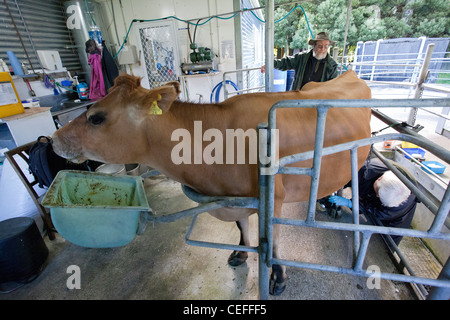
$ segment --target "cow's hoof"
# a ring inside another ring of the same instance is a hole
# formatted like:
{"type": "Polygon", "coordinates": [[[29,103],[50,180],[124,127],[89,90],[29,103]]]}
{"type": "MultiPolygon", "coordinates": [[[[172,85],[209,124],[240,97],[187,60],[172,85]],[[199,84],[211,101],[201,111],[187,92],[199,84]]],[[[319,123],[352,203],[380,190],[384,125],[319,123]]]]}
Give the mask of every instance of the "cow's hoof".
{"type": "Polygon", "coordinates": [[[287,278],[283,279],[277,279],[276,275],[274,278],[273,274],[272,274],[269,285],[269,293],[274,296],[277,296],[284,292],[287,282],[287,278]]]}
{"type": "Polygon", "coordinates": [[[235,267],[245,263],[248,257],[248,253],[247,252],[237,251],[233,251],[233,253],[229,256],[228,260],[228,264],[231,266],[235,267]]]}
{"type": "Polygon", "coordinates": [[[335,219],[337,219],[341,218],[342,214],[342,210],[341,207],[336,207],[338,208],[331,208],[329,212],[328,213],[329,216],[335,219]]]}

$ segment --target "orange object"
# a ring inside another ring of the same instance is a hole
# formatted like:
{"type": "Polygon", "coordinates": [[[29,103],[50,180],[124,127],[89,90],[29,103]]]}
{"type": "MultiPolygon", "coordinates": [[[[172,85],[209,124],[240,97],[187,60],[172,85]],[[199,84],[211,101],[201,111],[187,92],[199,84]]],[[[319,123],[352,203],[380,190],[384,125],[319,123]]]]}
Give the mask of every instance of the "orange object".
{"type": "Polygon", "coordinates": [[[11,77],[11,75],[7,72],[0,72],[0,118],[1,118],[17,114],[24,113],[24,109],[11,77]]]}
{"type": "Polygon", "coordinates": [[[393,145],[393,140],[388,140],[384,142],[384,148],[387,149],[391,149],[393,145]]]}

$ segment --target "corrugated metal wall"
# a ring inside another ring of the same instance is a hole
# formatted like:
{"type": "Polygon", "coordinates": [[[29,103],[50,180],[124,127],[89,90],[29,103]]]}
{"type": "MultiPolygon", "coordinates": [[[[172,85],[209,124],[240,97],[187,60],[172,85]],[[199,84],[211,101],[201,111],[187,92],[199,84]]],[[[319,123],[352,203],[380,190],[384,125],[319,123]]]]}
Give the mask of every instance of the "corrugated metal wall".
{"type": "MultiPolygon", "coordinates": [[[[264,62],[264,24],[256,19],[250,12],[244,12],[241,16],[241,28],[242,50],[242,68],[252,68],[261,66],[264,62]]],[[[259,71],[253,71],[249,73],[249,88],[260,86],[264,84],[264,75],[259,71]]],[[[256,6],[249,0],[241,1],[242,8],[252,8],[256,6]]],[[[246,88],[247,80],[244,72],[242,81],[244,88],[246,88]]],[[[254,11],[255,14],[260,14],[260,11],[254,11]]],[[[264,19],[261,15],[260,19],[264,19]]]]}
{"type": "Polygon", "coordinates": [[[0,0],[0,57],[10,66],[6,51],[13,51],[20,62],[24,62],[31,71],[26,52],[34,69],[41,69],[35,50],[58,50],[64,67],[71,71],[81,71],[81,66],[77,52],[69,31],[66,26],[66,17],[62,3],[62,1],[54,0],[39,1],[27,0],[6,0],[7,7],[4,0],[0,0]],[[22,45],[14,27],[13,21],[17,27],[21,37],[25,50],[22,45]],[[13,19],[12,21],[7,8],[9,8],[13,19]]]}

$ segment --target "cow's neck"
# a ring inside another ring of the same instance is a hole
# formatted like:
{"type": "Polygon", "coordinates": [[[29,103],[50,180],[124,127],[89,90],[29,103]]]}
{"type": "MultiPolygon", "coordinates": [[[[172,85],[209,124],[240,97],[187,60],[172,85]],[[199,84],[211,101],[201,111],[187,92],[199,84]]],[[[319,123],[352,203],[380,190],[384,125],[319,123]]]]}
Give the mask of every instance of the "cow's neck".
{"type": "MultiPolygon", "coordinates": [[[[175,101],[168,112],[168,113],[149,120],[148,125],[149,127],[147,137],[150,148],[147,164],[151,166],[177,181],[189,185],[193,178],[183,165],[175,165],[171,156],[172,149],[183,140],[173,140],[172,136],[177,129],[186,129],[194,140],[194,126],[196,126],[198,134],[199,124],[202,128],[201,136],[207,128],[215,128],[223,131],[227,126],[231,117],[224,109],[217,105],[211,104],[195,104],[175,101]]],[[[193,154],[193,146],[191,145],[191,150],[193,154]]]]}
{"type": "Polygon", "coordinates": [[[225,108],[221,108],[218,104],[199,104],[183,102],[179,101],[175,101],[170,108],[170,112],[173,117],[172,117],[170,121],[177,124],[182,125],[193,123],[193,121],[203,121],[212,125],[216,123],[220,123],[220,120],[226,120],[229,116],[225,108]]]}

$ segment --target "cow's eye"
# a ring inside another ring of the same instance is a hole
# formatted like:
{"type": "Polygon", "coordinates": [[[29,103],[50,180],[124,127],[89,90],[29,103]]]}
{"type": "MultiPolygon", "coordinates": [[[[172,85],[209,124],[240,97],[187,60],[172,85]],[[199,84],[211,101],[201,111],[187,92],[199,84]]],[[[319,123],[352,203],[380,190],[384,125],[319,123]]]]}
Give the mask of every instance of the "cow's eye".
{"type": "Polygon", "coordinates": [[[89,116],[88,120],[91,124],[95,125],[99,125],[104,122],[106,118],[104,113],[100,113],[102,112],[94,114],[90,116],[89,116]]]}

